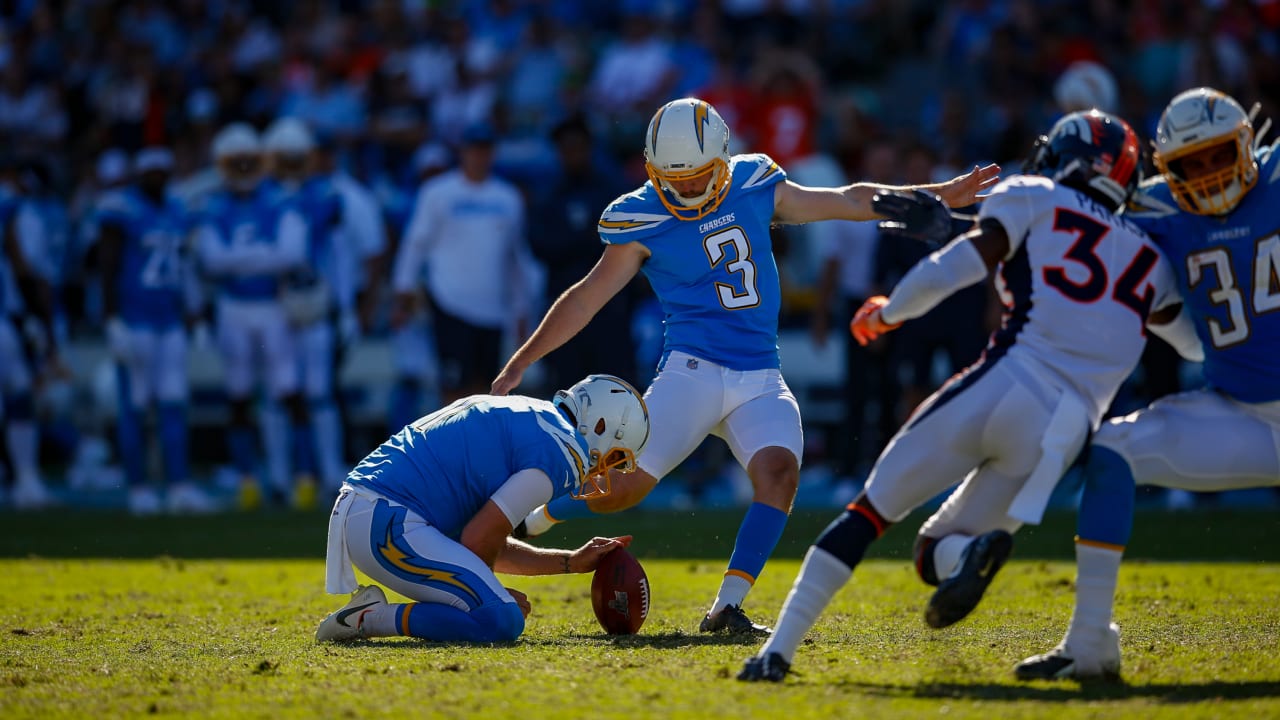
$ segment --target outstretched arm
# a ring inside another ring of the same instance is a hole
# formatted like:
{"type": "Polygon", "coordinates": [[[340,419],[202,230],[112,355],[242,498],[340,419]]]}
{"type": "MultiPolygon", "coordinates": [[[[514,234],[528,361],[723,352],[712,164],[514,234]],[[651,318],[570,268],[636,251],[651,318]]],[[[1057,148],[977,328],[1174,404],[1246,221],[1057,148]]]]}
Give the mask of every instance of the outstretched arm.
{"type": "Polygon", "coordinates": [[[862,221],[881,217],[872,207],[872,196],[893,189],[922,189],[938,194],[950,207],[961,207],[972,204],[979,199],[980,193],[998,182],[1000,169],[998,165],[991,164],[984,167],[975,166],[973,170],[944,183],[899,188],[873,183],[859,183],[840,188],[815,188],[798,185],[788,180],[778,185],[775,197],[775,220],[784,223],[804,223],[835,219],[862,221]]]}
{"type": "Polygon", "coordinates": [[[609,245],[588,275],[565,291],[555,302],[532,335],[513,355],[493,383],[491,393],[504,396],[520,384],[524,371],[534,362],[562,345],[581,331],[600,309],[632,279],[648,256],[649,251],[637,242],[620,245],[609,245]]]}
{"type": "Polygon", "coordinates": [[[859,344],[865,345],[882,334],[898,327],[904,321],[924,315],[953,293],[982,280],[1008,254],[1010,247],[1008,235],[998,221],[988,219],[981,222],[978,228],[956,238],[945,247],[922,259],[903,277],[888,299],[881,296],[870,298],[858,311],[851,324],[851,331],[859,344]]]}

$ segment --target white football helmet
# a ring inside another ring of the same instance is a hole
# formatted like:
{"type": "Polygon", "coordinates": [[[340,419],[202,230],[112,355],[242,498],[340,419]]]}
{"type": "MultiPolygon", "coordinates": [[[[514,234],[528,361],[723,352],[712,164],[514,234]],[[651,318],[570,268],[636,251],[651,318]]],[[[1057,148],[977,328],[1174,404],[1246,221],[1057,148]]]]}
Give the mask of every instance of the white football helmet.
{"type": "Polygon", "coordinates": [[[570,493],[577,499],[600,497],[610,493],[609,470],[615,468],[622,472],[632,472],[636,466],[636,458],[646,444],[650,429],[647,408],[641,396],[630,384],[615,376],[604,374],[595,374],[554,395],[553,403],[569,415],[577,430],[586,440],[589,448],[591,465],[577,489],[570,493]]]}
{"type": "Polygon", "coordinates": [[[261,179],[262,163],[262,146],[258,133],[248,123],[236,122],[225,127],[213,138],[211,150],[215,164],[224,183],[233,190],[240,191],[252,190],[261,179]]]}
{"type": "Polygon", "coordinates": [[[270,171],[276,179],[288,185],[300,184],[310,173],[310,157],[315,145],[312,133],[303,121],[294,117],[281,117],[274,121],[263,134],[263,148],[268,160],[270,171]]]}
{"type": "Polygon", "coordinates": [[[1153,163],[1165,177],[1174,198],[1180,207],[1190,213],[1213,216],[1225,214],[1233,210],[1257,181],[1258,167],[1254,154],[1255,136],[1251,115],[1234,99],[1215,89],[1200,87],[1178,94],[1164,110],[1157,126],[1153,163]],[[1232,145],[1235,155],[1234,160],[1229,166],[1213,172],[1192,176],[1182,168],[1182,160],[1195,153],[1223,145],[1232,145]]]}
{"type": "Polygon", "coordinates": [[[729,169],[729,130],[723,119],[711,105],[697,98],[683,98],[666,103],[653,116],[647,130],[644,153],[646,170],[664,206],[680,220],[696,220],[713,212],[727,196],[731,180],[729,169]],[[671,183],[703,178],[707,179],[705,189],[695,197],[684,197],[672,187],[671,183]]]}
{"type": "Polygon", "coordinates": [[[1118,96],[1118,88],[1115,78],[1106,67],[1096,62],[1083,60],[1071,64],[1056,80],[1053,90],[1054,98],[1060,109],[1066,113],[1096,109],[1109,113],[1115,113],[1118,96]]]}

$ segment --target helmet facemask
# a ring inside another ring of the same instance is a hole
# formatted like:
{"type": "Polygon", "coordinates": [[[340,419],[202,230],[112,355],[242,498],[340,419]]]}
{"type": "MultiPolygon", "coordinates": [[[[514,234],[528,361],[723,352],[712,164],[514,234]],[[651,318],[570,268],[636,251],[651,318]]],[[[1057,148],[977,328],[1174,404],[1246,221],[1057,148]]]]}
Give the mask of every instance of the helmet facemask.
{"type": "Polygon", "coordinates": [[[729,130],[721,117],[709,104],[695,98],[683,98],[668,103],[658,110],[649,124],[644,151],[646,171],[664,207],[677,218],[683,220],[697,220],[715,211],[727,196],[731,183],[729,167],[729,130]],[[685,183],[703,188],[694,196],[686,196],[677,191],[676,185],[685,183]]]}
{"type": "Polygon", "coordinates": [[[1163,175],[1175,201],[1184,211],[1198,215],[1217,216],[1232,212],[1256,182],[1259,172],[1255,156],[1257,138],[1266,132],[1270,122],[1264,122],[1257,135],[1253,124],[1259,105],[1248,113],[1231,97],[1213,88],[1201,87],[1185,91],[1174,98],[1164,110],[1157,126],[1153,163],[1163,175]]]}
{"type": "Polygon", "coordinates": [[[1196,214],[1214,216],[1226,214],[1233,210],[1257,181],[1258,169],[1252,154],[1252,129],[1242,127],[1229,136],[1209,138],[1202,142],[1186,146],[1175,153],[1154,153],[1153,161],[1158,170],[1165,175],[1167,183],[1176,202],[1183,210],[1196,214]],[[1224,152],[1229,148],[1232,152],[1232,157],[1218,169],[1192,175],[1183,166],[1188,157],[1202,153],[1212,157],[1219,152],[1224,152]]]}
{"type": "Polygon", "coordinates": [[[626,473],[635,471],[637,455],[647,441],[649,430],[647,409],[640,395],[625,381],[611,375],[592,375],[568,389],[557,392],[553,401],[569,418],[588,444],[590,465],[584,473],[580,484],[569,492],[576,499],[600,498],[611,492],[610,470],[626,473]]]}

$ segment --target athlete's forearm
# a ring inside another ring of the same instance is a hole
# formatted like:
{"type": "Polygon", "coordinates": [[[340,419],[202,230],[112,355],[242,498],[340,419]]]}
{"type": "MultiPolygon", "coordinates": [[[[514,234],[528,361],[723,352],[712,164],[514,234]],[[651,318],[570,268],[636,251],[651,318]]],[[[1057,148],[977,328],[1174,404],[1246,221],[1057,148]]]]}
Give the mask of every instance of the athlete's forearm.
{"type": "Polygon", "coordinates": [[[493,566],[495,572],[516,575],[541,575],[562,574],[570,572],[569,563],[572,551],[564,550],[538,548],[509,537],[493,566]]]}
{"type": "Polygon", "coordinates": [[[512,357],[510,362],[524,369],[567,342],[586,326],[602,306],[603,302],[598,303],[585,291],[583,283],[579,282],[564,292],[553,304],[530,338],[512,357]]]}

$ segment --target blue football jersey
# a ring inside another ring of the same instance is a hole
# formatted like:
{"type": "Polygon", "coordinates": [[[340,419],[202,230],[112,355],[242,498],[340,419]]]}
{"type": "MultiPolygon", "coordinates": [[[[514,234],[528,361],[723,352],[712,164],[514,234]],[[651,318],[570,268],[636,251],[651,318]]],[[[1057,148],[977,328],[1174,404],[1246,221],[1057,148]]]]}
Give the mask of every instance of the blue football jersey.
{"type": "Polygon", "coordinates": [[[141,325],[158,329],[169,328],[183,322],[184,286],[189,261],[188,238],[191,229],[191,220],[184,205],[172,196],[157,204],[136,187],[129,187],[104,197],[98,209],[100,225],[117,227],[123,238],[119,272],[115,280],[121,318],[130,325],[141,325]]]}
{"type": "Polygon", "coordinates": [[[642,268],[663,308],[665,331],[663,362],[672,351],[683,351],[738,371],[779,367],[778,320],[781,303],[779,274],[773,254],[770,227],[774,213],[775,185],[786,178],[785,172],[765,154],[734,155],[729,164],[732,180],[727,196],[715,212],[699,220],[679,220],[664,207],[652,182],[614,201],[603,213],[597,228],[604,244],[642,243],[651,253],[642,268]]]}
{"type": "Polygon", "coordinates": [[[350,472],[347,482],[366,487],[414,511],[447,536],[457,539],[465,526],[510,477],[521,470],[538,469],[546,473],[553,485],[553,498],[565,495],[580,484],[588,467],[589,450],[585,440],[550,402],[519,396],[476,395],[461,399],[412,423],[379,446],[350,472]]]}
{"type": "MultiPolygon", "coordinates": [[[[282,214],[291,208],[291,204],[281,200],[276,188],[264,181],[250,194],[242,195],[220,190],[210,195],[201,213],[201,224],[213,225],[221,242],[232,249],[256,243],[274,245],[277,241],[276,232],[282,214]]],[[[218,277],[217,284],[219,292],[239,300],[272,300],[279,296],[280,278],[279,274],[260,274],[242,275],[238,274],[218,277]]]]}
{"type": "Polygon", "coordinates": [[[1181,211],[1162,177],[1144,184],[1135,208],[1126,215],[1146,231],[1167,255],[1176,270],[1180,292],[1195,321],[1196,330],[1205,351],[1204,375],[1210,385],[1243,402],[1266,402],[1280,399],[1280,316],[1280,222],[1275,215],[1280,203],[1280,156],[1266,148],[1258,155],[1259,175],[1257,182],[1231,214],[1215,218],[1181,211]]]}

